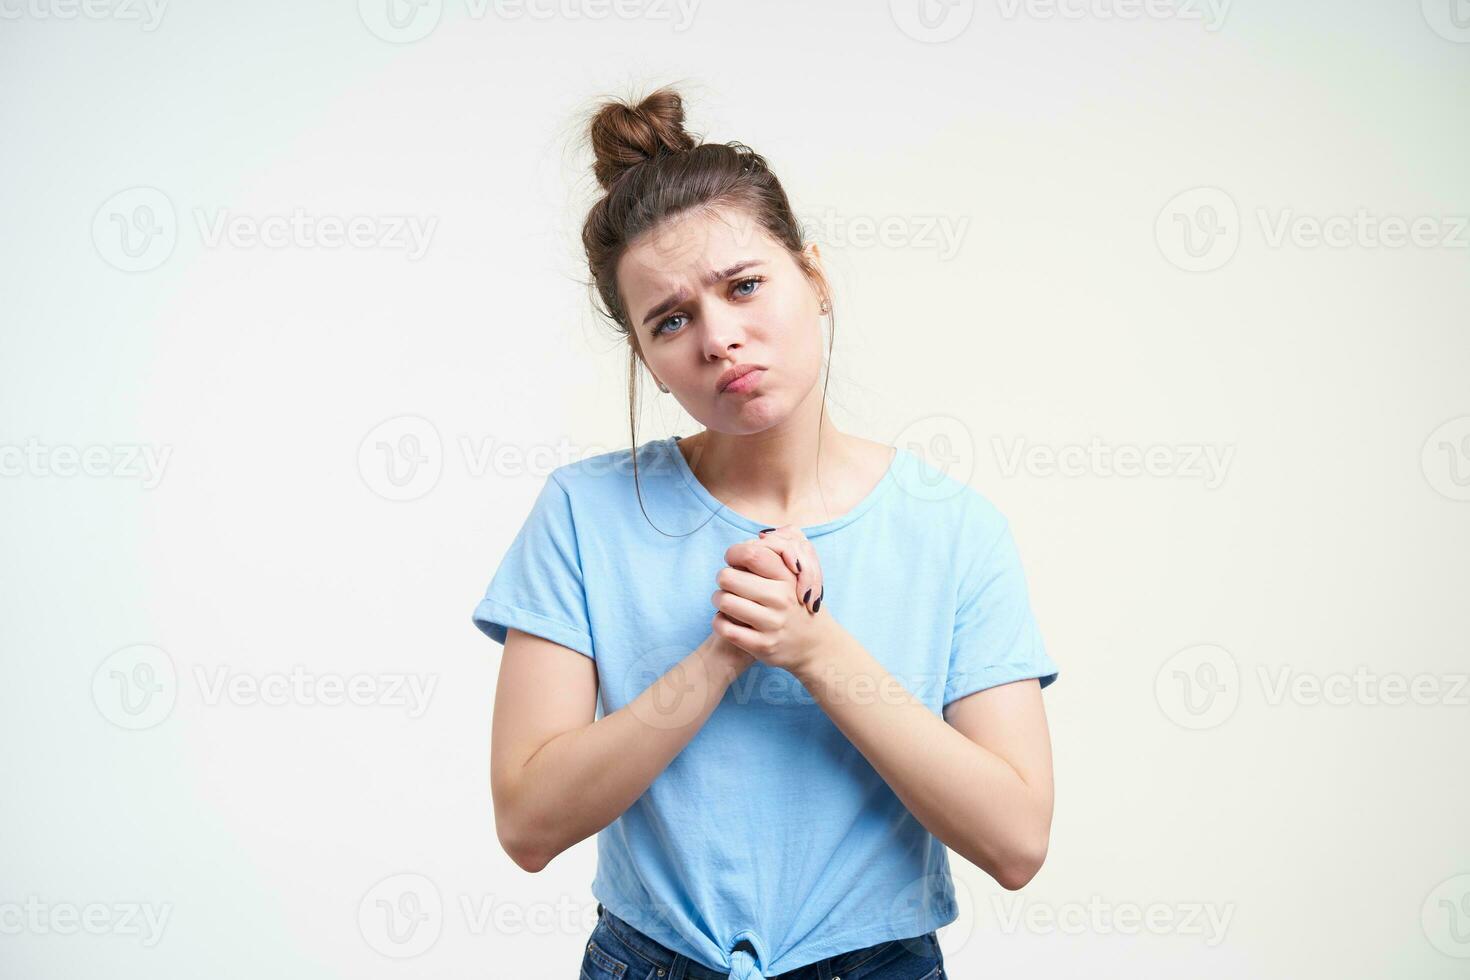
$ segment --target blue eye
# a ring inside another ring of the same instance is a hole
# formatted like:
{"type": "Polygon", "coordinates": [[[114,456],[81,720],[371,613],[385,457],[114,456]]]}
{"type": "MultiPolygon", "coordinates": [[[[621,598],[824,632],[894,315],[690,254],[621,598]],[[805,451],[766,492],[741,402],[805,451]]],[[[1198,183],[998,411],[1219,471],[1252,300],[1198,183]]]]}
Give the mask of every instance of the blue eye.
{"type": "MultiPolygon", "coordinates": [[[[742,287],[749,286],[757,286],[764,281],[764,276],[750,276],[736,282],[731,291],[741,298],[748,298],[758,291],[757,289],[741,292],[742,287]]],[[[672,314],[652,329],[651,336],[657,337],[670,332],[667,328],[671,321],[689,318],[684,314],[672,314]]]]}
{"type": "Polygon", "coordinates": [[[657,337],[666,332],[665,329],[670,322],[677,319],[687,319],[684,314],[674,314],[667,318],[655,327],[652,332],[653,336],[657,337]]]}

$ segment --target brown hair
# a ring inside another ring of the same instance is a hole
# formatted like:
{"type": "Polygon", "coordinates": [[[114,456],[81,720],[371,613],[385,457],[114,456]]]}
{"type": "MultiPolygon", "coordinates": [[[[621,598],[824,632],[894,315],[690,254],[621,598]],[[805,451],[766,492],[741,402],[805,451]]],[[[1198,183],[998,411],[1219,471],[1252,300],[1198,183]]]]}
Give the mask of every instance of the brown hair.
{"type": "MultiPolygon", "coordinates": [[[[606,194],[592,206],[583,225],[582,240],[602,314],[629,343],[628,401],[634,483],[638,489],[636,418],[638,362],[643,355],[617,284],[616,269],[631,242],[670,219],[692,212],[731,208],[743,210],[772,239],[787,249],[810,280],[818,284],[818,272],[806,261],[802,231],[782,186],[762,156],[740,142],[710,143],[698,142],[685,130],[682,97],[671,87],[661,87],[635,104],[617,99],[602,102],[592,113],[588,134],[595,157],[593,173],[606,194]]],[[[827,382],[825,378],[821,411],[825,412],[827,382]]],[[[831,343],[830,335],[827,372],[830,377],[831,343]]]]}

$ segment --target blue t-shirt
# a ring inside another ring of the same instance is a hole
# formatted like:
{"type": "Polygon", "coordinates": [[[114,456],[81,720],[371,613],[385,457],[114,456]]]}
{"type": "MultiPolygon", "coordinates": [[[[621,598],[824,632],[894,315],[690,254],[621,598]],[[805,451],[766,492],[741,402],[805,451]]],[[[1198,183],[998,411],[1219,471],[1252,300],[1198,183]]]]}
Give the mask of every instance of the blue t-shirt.
{"type": "MultiPolygon", "coordinates": [[[[958,918],[946,847],[920,824],[792,673],[755,662],[735,680],[701,729],[630,808],[597,835],[598,866],[590,891],[607,909],[668,948],[737,978],[772,976],[852,949],[925,934],[958,918]]],[[[698,482],[676,444],[677,436],[645,443],[638,451],[638,500],[629,450],[605,453],[558,467],[550,474],[472,616],[478,628],[502,644],[510,627],[536,634],[595,659],[599,683],[598,718],[625,706],[710,636],[715,578],[730,544],[756,538],[763,525],[725,507],[698,482]]],[[[950,702],[984,688],[1031,677],[1046,687],[1059,676],[1035,624],[1015,542],[1003,515],[979,493],[899,447],[883,478],[855,507],[831,521],[802,528],[819,556],[827,595],[822,606],[915,696],[937,714],[950,702]]]]}

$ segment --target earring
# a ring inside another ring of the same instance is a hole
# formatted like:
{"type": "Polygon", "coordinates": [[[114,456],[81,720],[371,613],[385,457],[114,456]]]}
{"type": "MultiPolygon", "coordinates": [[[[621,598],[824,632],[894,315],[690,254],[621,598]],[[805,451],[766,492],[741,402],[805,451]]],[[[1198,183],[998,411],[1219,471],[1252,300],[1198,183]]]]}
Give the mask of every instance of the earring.
{"type": "Polygon", "coordinates": [[[825,316],[831,312],[831,306],[830,301],[824,300],[820,308],[820,313],[825,316]]]}

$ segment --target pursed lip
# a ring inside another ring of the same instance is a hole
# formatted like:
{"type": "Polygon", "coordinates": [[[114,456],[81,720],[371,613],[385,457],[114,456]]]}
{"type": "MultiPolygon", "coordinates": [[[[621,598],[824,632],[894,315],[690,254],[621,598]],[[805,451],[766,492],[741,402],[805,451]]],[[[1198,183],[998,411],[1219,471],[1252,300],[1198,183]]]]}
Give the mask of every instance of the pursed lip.
{"type": "Polygon", "coordinates": [[[763,365],[747,364],[734,367],[721,374],[717,384],[717,392],[722,392],[734,381],[746,374],[756,370],[764,370],[763,365]]]}

